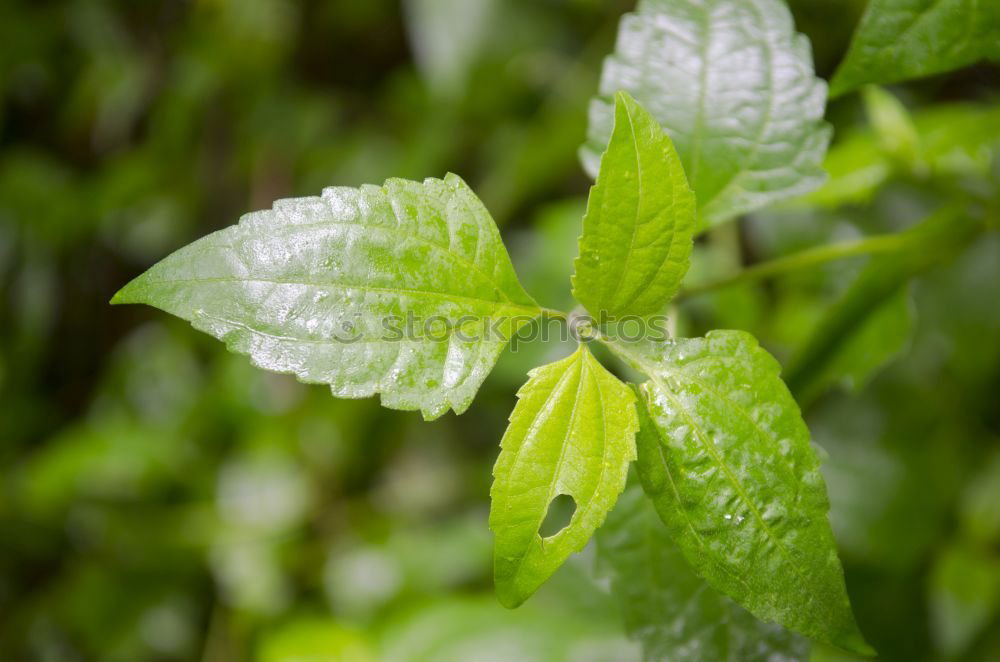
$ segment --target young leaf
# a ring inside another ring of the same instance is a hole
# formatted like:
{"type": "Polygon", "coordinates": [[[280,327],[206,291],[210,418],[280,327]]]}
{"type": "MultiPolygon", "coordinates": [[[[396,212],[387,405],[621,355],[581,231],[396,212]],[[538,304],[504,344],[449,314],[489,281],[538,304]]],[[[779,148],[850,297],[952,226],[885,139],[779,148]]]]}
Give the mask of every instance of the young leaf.
{"type": "Polygon", "coordinates": [[[603,311],[614,317],[633,315],[645,316],[661,311],[677,291],[688,268],[695,225],[695,201],[672,143],[655,119],[624,91],[615,96],[615,121],[609,144],[602,158],[597,180],[590,192],[573,283],[573,295],[597,318],[603,311]]]}
{"type": "Polygon", "coordinates": [[[824,176],[820,166],[830,137],[830,128],[822,121],[826,96],[826,84],[814,75],[808,38],[795,32],[790,13],[781,0],[641,0],[636,13],[623,16],[615,53],[605,60],[599,97],[591,102],[588,140],[580,152],[585,167],[593,177],[597,174],[599,157],[612,130],[613,111],[610,96],[620,88],[628,91],[653,114],[672,138],[697,199],[699,216],[704,224],[713,225],[781,199],[808,192],[821,184],[824,176]]]}
{"type": "Polygon", "coordinates": [[[970,2],[963,0],[871,0],[850,44],[847,55],[831,81],[831,96],[837,96],[867,83],[890,83],[946,71],[968,65],[985,58],[1000,59],[1000,4],[994,1],[970,2]]]}
{"type": "Polygon", "coordinates": [[[582,346],[570,357],[531,371],[528,382],[522,387],[501,444],[502,449],[494,469],[495,480],[491,492],[490,528],[495,534],[494,571],[497,596],[502,604],[513,609],[527,599],[571,554],[581,550],[601,523],[624,487],[629,464],[635,457],[634,437],[638,427],[632,391],[611,374],[582,346]],[[577,506],[568,526],[544,539],[538,534],[551,503],[559,494],[571,496],[577,506]]]}
{"type": "Polygon", "coordinates": [[[148,303],[187,320],[196,328],[225,341],[229,350],[249,355],[255,365],[275,372],[292,373],[304,382],[329,384],[335,396],[358,398],[380,393],[383,406],[420,411],[430,420],[453,408],[458,414],[466,409],[512,333],[541,311],[519,283],[497,229],[482,203],[459,177],[450,173],[444,180],[428,179],[421,183],[391,178],[381,187],[327,188],[320,197],[279,200],[271,210],[246,214],[239,224],[209,235],[172,254],[122,289],[111,303],[148,303]]]}
{"type": "Polygon", "coordinates": [[[612,345],[623,357],[651,378],[639,388],[638,472],[645,490],[686,559],[706,581],[763,620],[771,620],[810,637],[862,654],[872,653],[854,622],[829,522],[826,491],[808,431],[796,404],[779,377],[780,366],[749,334],[738,331],[712,331],[705,338],[612,345]]]}
{"type": "Polygon", "coordinates": [[[610,579],[612,592],[620,602],[629,636],[642,642],[645,660],[744,662],[796,661],[809,659],[809,641],[773,624],[764,623],[709,586],[695,574],[676,546],[641,488],[636,485],[627,488],[595,537],[599,567],[610,579]]]}

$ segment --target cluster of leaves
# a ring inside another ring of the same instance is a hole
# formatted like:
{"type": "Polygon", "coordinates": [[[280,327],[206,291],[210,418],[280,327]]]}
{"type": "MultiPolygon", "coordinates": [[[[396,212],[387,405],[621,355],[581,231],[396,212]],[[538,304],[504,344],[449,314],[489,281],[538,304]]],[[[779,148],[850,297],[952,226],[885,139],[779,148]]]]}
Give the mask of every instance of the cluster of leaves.
{"type": "MultiPolygon", "coordinates": [[[[992,134],[996,109],[972,105],[937,108],[911,116],[893,95],[871,87],[864,92],[872,125],[841,140],[823,161],[831,129],[822,121],[826,88],[813,72],[808,45],[779,1],[647,2],[623,19],[616,53],[607,60],[582,159],[597,180],[586,207],[572,292],[588,313],[645,316],[663,312],[691,265],[693,288],[713,285],[711,264],[734,217],[751,212],[751,235],[774,255],[791,250],[796,230],[781,215],[814,221],[810,244],[830,242],[828,208],[850,216],[849,225],[885,233],[787,256],[785,265],[820,263],[856,249],[880,254],[867,266],[782,284],[774,318],[765,324],[735,317],[761,308],[746,286],[691,301],[684,291],[675,315],[688,340],[628,343],[612,340],[608,329],[594,330],[642,386],[626,385],[602,365],[593,344],[531,372],[504,436],[492,494],[496,589],[503,604],[519,605],[596,532],[598,560],[646,657],[658,659],[804,659],[808,641],[760,618],[856,652],[869,651],[854,624],[826,515],[827,499],[812,435],[828,446],[833,525],[850,558],[898,564],[886,523],[913,516],[906,503],[930,503],[928,528],[941,521],[958,488],[941,484],[935,468],[955,463],[929,442],[924,456],[875,438],[870,449],[848,443],[855,431],[829,432],[858,410],[823,401],[811,436],[774,360],[749,334],[702,327],[750,327],[788,360],[788,382],[800,402],[819,401],[837,381],[860,389],[912,342],[915,355],[936,356],[934,338],[917,339],[910,281],[960,257],[995,211],[992,134]],[[931,197],[906,214],[880,213],[901,185],[931,197]],[[545,522],[562,497],[571,497],[573,512],[565,528],[548,534],[545,522]],[[893,482],[869,465],[893,467],[907,479],[893,482]],[[851,518],[849,498],[872,495],[851,518]],[[934,215],[923,212],[941,198],[952,203],[934,215]],[[928,220],[897,232],[915,214],[928,220]],[[882,227],[867,214],[897,219],[882,227]],[[933,474],[931,495],[919,477],[933,474]]],[[[427,419],[466,410],[510,338],[545,310],[522,287],[490,214],[460,178],[327,189],[321,197],[284,200],[178,252],[118,293],[116,301],[153,303],[191,322],[263,368],[330,385],[336,395],[355,398],[379,393],[385,406],[421,411],[427,419]],[[500,325],[497,339],[380,343],[373,320],[407,312],[454,321],[469,315],[500,325]],[[362,343],[332,342],[344,320],[361,320],[362,343]]],[[[249,593],[238,577],[290,552],[290,545],[256,540],[324,528],[323,511],[337,507],[299,488],[297,462],[312,463],[313,486],[329,481],[331,461],[315,445],[274,454],[290,420],[300,431],[322,423],[329,403],[285,382],[272,382],[307,399],[291,418],[251,412],[238,402],[260,399],[247,384],[270,384],[229,359],[198,393],[232,392],[218,412],[198,411],[186,388],[131,394],[130,386],[169,375],[192,361],[186,350],[161,341],[168,350],[157,373],[130,376],[123,389],[98,397],[90,417],[24,466],[18,494],[51,513],[72,500],[82,475],[114,488],[91,496],[113,500],[142,487],[184,480],[187,458],[204,461],[191,433],[211,437],[211,416],[266,428],[246,456],[227,463],[218,480],[218,499],[228,536],[210,535],[211,519],[197,509],[179,511],[178,524],[207,545],[225,602],[264,612],[283,603],[281,575],[265,575],[249,593]],[[132,412],[165,397],[174,407],[153,408],[158,425],[147,429],[132,412]],[[243,497],[264,483],[275,498],[248,504],[243,497]],[[132,448],[145,435],[147,455],[132,448]],[[123,410],[107,402],[137,400],[123,410]]],[[[928,587],[934,641],[949,656],[966,652],[995,616],[995,462],[960,494],[961,531],[940,551],[932,550],[933,532],[909,548],[914,559],[933,557],[928,587]]],[[[462,659],[461,628],[482,633],[476,645],[504,651],[504,626],[539,642],[541,659],[573,656],[567,645],[601,620],[526,606],[501,625],[487,603],[471,600],[433,606],[386,630],[388,659],[462,659]]],[[[435,531],[428,538],[389,538],[385,552],[335,555],[328,565],[331,585],[401,560],[406,591],[419,581],[451,587],[466,536],[480,559],[484,547],[473,515],[467,529],[435,531]]],[[[905,48],[856,64],[873,28],[882,43],[899,8],[873,1],[834,85],[842,93],[861,82],[899,80],[990,57],[990,10],[946,50],[957,58],[915,68],[905,48]]],[[[364,660],[370,655],[364,632],[312,616],[275,629],[258,649],[261,660],[329,654],[364,660]]],[[[416,39],[419,64],[441,100],[460,94],[465,74],[454,63],[471,43],[416,39]]],[[[922,397],[924,416],[901,417],[898,392],[878,429],[911,438],[935,416],[952,422],[958,404],[922,397]]],[[[167,632],[187,606],[183,598],[158,593],[141,630],[167,632]]],[[[552,216],[558,238],[535,237],[568,258],[580,216],[572,203],[552,216]]],[[[975,343],[996,329],[994,317],[974,315],[935,332],[975,343]]],[[[363,423],[337,433],[358,471],[366,442],[385,431],[363,423]]],[[[963,26],[940,12],[963,7],[904,3],[918,26],[963,26]]],[[[417,36],[448,14],[448,2],[408,3],[417,36]]],[[[136,527],[86,508],[73,525],[93,540],[111,526],[136,527]]],[[[990,356],[961,359],[964,384],[989,383],[990,356]]],[[[935,433],[944,440],[984,433],[974,416],[935,433]]],[[[871,628],[880,651],[913,650],[919,639],[897,646],[890,634],[871,628]]],[[[862,593],[862,623],[879,623],[874,589],[862,593]]],[[[521,270],[529,290],[543,293],[553,277],[531,277],[531,267],[521,270]]],[[[333,590],[335,611],[352,613],[352,597],[333,590]]],[[[80,586],[101,586],[101,574],[71,573],[80,586]]],[[[340,403],[343,421],[357,418],[362,404],[340,403]]],[[[982,270],[969,269],[965,284],[984,288],[982,270]]],[[[295,564],[309,564],[317,554],[305,542],[295,564]]],[[[987,243],[978,262],[988,271],[996,246],[987,243]]],[[[148,361],[142,350],[126,355],[123,366],[148,361]]],[[[400,499],[418,501],[420,492],[402,484],[400,499]]],[[[630,651],[609,647],[607,657],[622,660],[630,651]]],[[[185,556],[178,574],[197,574],[185,556]]],[[[989,412],[987,401],[962,410],[989,412]]]]}

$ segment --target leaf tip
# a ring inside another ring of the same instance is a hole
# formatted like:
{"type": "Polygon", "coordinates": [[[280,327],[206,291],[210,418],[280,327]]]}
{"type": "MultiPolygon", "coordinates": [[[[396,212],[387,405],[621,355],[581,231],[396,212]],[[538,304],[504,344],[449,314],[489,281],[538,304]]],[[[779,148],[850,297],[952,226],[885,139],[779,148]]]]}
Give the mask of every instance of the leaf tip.
{"type": "Polygon", "coordinates": [[[854,630],[845,637],[833,642],[834,644],[848,652],[865,657],[871,658],[877,656],[877,652],[864,638],[855,625],[854,630]]]}
{"type": "Polygon", "coordinates": [[[631,105],[636,103],[635,100],[629,92],[623,89],[619,89],[614,95],[616,104],[626,104],[631,105]]]}
{"type": "Polygon", "coordinates": [[[524,595],[519,591],[518,592],[513,584],[501,581],[495,582],[495,593],[500,604],[504,607],[512,610],[517,608],[523,604],[528,596],[524,595]]]}
{"type": "Polygon", "coordinates": [[[140,303],[144,303],[140,298],[137,285],[138,278],[131,281],[115,293],[108,303],[111,305],[119,305],[140,303]]]}

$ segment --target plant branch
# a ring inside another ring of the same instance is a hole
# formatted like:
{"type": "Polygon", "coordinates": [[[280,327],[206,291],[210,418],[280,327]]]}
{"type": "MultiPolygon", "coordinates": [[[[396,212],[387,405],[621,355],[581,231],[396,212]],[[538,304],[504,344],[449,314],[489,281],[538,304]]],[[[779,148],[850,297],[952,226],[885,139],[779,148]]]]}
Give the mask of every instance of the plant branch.
{"type": "Polygon", "coordinates": [[[758,280],[808,268],[836,260],[857,256],[898,251],[908,243],[909,238],[901,234],[878,235],[862,239],[815,247],[754,265],[728,276],[691,287],[681,291],[675,300],[679,300],[739,284],[758,280]]]}

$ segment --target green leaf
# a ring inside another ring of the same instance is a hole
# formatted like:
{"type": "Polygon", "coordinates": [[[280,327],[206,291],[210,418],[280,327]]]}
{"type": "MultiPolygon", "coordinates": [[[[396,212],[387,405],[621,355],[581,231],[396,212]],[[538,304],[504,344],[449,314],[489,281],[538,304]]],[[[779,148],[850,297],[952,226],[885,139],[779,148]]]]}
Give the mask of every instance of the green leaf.
{"type": "Polygon", "coordinates": [[[708,583],[763,620],[771,620],[817,640],[863,654],[872,653],[854,622],[829,522],[826,490],[807,428],[798,407],[779,377],[780,365],[748,334],[738,331],[711,331],[705,338],[612,345],[613,349],[651,379],[639,388],[638,472],[645,490],[686,559],[708,583]]]}
{"type": "Polygon", "coordinates": [[[490,527],[495,535],[494,572],[498,599],[507,607],[516,607],[529,597],[571,554],[581,550],[604,519],[624,487],[630,462],[635,458],[634,437],[638,426],[632,391],[605,369],[582,344],[571,357],[533,370],[527,383],[522,387],[501,444],[502,449],[494,469],[495,480],[491,492],[490,527]],[[550,504],[558,495],[569,495],[577,505],[567,527],[543,539],[539,533],[550,504]]]}
{"type": "Polygon", "coordinates": [[[864,88],[863,96],[869,120],[885,153],[911,167],[915,167],[918,163],[920,146],[916,129],[906,108],[893,94],[879,87],[871,85],[864,88]]]}
{"type": "Polygon", "coordinates": [[[420,411],[430,420],[453,408],[457,414],[465,411],[511,335],[541,311],[519,283],[495,225],[480,201],[458,176],[450,174],[444,180],[428,179],[421,183],[391,178],[381,187],[327,188],[320,197],[279,200],[271,210],[246,214],[239,224],[209,235],[172,254],[121,290],[111,303],[147,303],[190,321],[194,327],[225,341],[231,351],[249,355],[254,365],[272,371],[295,374],[302,382],[330,384],[334,396],[360,398],[380,393],[384,407],[420,411]]]}
{"type": "MultiPolygon", "coordinates": [[[[834,383],[840,383],[853,393],[859,392],[878,371],[904,351],[910,342],[915,320],[912,296],[904,280],[894,291],[874,305],[855,321],[854,325],[843,331],[836,345],[832,348],[821,374],[815,375],[809,391],[796,392],[802,402],[810,402],[816,394],[834,383]]],[[[868,297],[869,276],[863,274],[857,282],[831,310],[842,310],[852,307],[852,300],[858,297],[868,297]]],[[[820,326],[834,323],[830,316],[820,322],[820,326]]]]}
{"type": "Polygon", "coordinates": [[[832,379],[840,380],[853,392],[859,392],[878,370],[905,350],[910,341],[915,319],[912,297],[908,287],[903,287],[877,309],[861,324],[845,337],[837,353],[831,358],[829,373],[832,379]]]}
{"type": "Polygon", "coordinates": [[[300,617],[276,628],[265,632],[260,638],[255,659],[259,662],[321,662],[325,660],[336,660],[340,662],[373,662],[376,658],[371,646],[362,633],[346,627],[334,621],[318,618],[300,617]]]}
{"type": "Polygon", "coordinates": [[[978,234],[976,223],[955,207],[947,207],[901,235],[901,250],[872,259],[841,299],[829,309],[789,363],[786,382],[801,401],[809,401],[836,376],[853,374],[856,379],[865,379],[884,362],[896,355],[906,344],[910,323],[905,288],[910,279],[952,258],[978,234]]]}
{"type": "Polygon", "coordinates": [[[867,83],[890,83],[929,75],[965,66],[985,58],[1000,59],[1000,4],[992,1],[948,0],[871,0],[856,30],[847,54],[831,81],[831,96],[837,96],[867,83]]]}
{"type": "Polygon", "coordinates": [[[823,165],[829,177],[822,187],[799,199],[795,203],[831,208],[846,204],[865,203],[900,168],[919,175],[934,174],[952,175],[987,174],[994,158],[995,145],[1000,139],[1000,108],[968,103],[941,105],[915,111],[912,115],[912,124],[894,98],[885,105],[887,93],[882,92],[879,99],[870,98],[869,115],[878,130],[863,129],[851,131],[831,147],[823,165]],[[887,152],[894,144],[905,146],[903,152],[887,152]],[[914,142],[911,130],[915,132],[916,153],[905,154],[914,142]]]}
{"type": "Polygon", "coordinates": [[[931,630],[942,652],[949,658],[956,658],[965,652],[1000,609],[1000,559],[969,547],[954,545],[945,549],[938,558],[930,574],[928,585],[931,630]]]}
{"type": "Polygon", "coordinates": [[[1000,449],[994,449],[989,457],[983,458],[983,465],[978,472],[967,484],[963,492],[960,506],[959,517],[965,537],[987,546],[1000,544],[1000,449]]]}
{"type": "Polygon", "coordinates": [[[592,177],[597,175],[599,157],[612,131],[613,112],[611,95],[620,89],[628,91],[662,124],[673,140],[698,202],[699,215],[705,225],[714,225],[782,199],[805,193],[821,185],[824,175],[820,165],[830,138],[830,128],[822,121],[826,97],[826,84],[814,75],[808,38],[796,32],[788,8],[779,0],[642,0],[635,13],[623,16],[615,53],[605,61],[599,96],[591,102],[588,140],[580,152],[585,167],[592,177]]]}
{"type": "Polygon", "coordinates": [[[823,186],[796,200],[795,204],[813,205],[825,208],[834,208],[848,204],[860,204],[869,201],[893,173],[893,162],[883,151],[880,144],[869,131],[852,131],[833,145],[824,159],[823,167],[828,176],[823,186]]]}
{"type": "Polygon", "coordinates": [[[650,315],[661,311],[677,291],[688,268],[695,225],[695,201],[676,152],[669,138],[654,118],[625,92],[616,93],[614,126],[606,152],[602,155],[598,179],[590,192],[573,282],[573,294],[595,318],[605,312],[614,317],[650,315]]]}
{"type": "Polygon", "coordinates": [[[680,662],[708,660],[723,662],[757,662],[807,660],[809,652],[809,641],[775,625],[762,622],[709,586],[695,574],[669,535],[642,489],[636,485],[627,488],[595,537],[599,566],[611,582],[611,590],[621,605],[628,634],[643,643],[644,659],[680,662]]]}
{"type": "Polygon", "coordinates": [[[985,174],[989,172],[1000,138],[1000,107],[983,104],[958,103],[930,107],[914,114],[913,119],[921,144],[922,158],[927,161],[935,172],[963,174],[985,174]]]}

